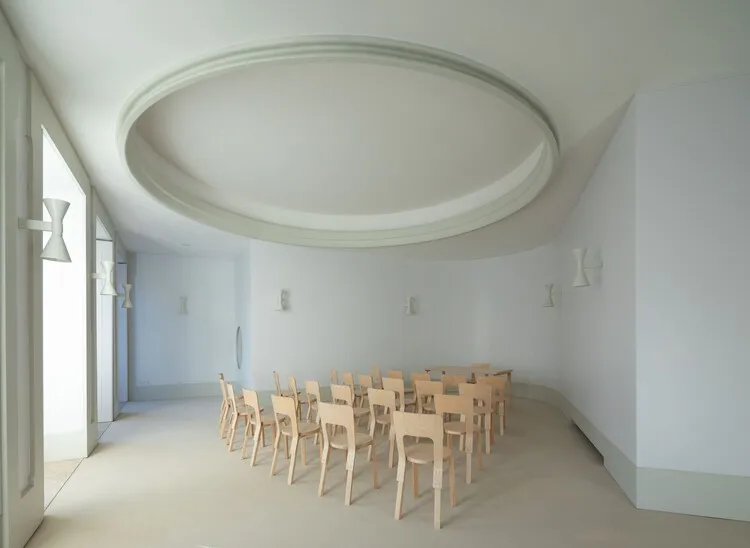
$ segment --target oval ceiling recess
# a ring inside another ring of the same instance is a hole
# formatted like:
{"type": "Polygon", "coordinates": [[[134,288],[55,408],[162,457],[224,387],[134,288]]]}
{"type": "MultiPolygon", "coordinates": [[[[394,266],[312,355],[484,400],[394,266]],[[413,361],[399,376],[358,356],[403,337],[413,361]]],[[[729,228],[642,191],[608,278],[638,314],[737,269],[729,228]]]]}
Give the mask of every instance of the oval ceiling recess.
{"type": "Polygon", "coordinates": [[[463,57],[418,45],[381,39],[341,36],[316,36],[249,47],[204,59],[162,77],[132,97],[118,121],[118,148],[133,178],[154,198],[179,213],[225,231],[249,237],[297,245],[356,248],[392,246],[425,242],[462,234],[499,221],[529,204],[549,181],[559,161],[559,145],[553,124],[535,99],[499,73],[463,57]]]}

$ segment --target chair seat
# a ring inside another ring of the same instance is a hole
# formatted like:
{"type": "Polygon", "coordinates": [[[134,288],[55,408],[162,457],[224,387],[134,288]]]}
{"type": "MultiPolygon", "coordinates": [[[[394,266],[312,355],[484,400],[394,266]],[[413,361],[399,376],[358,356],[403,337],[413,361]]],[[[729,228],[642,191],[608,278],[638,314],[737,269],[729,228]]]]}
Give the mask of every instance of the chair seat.
{"type": "Polygon", "coordinates": [[[261,418],[261,423],[263,426],[276,424],[275,423],[275,419],[273,415],[263,415],[262,413],[261,418]]]}
{"type": "MultiPolygon", "coordinates": [[[[444,424],[444,430],[447,434],[456,435],[461,435],[466,433],[466,423],[461,421],[452,421],[444,424]]],[[[474,432],[481,431],[480,425],[475,424],[471,424],[469,427],[470,431],[474,432]]]]}
{"type": "Polygon", "coordinates": [[[370,411],[368,408],[358,407],[354,407],[353,410],[355,419],[356,418],[357,418],[368,415],[370,411]]]}
{"type": "MultiPolygon", "coordinates": [[[[330,439],[330,446],[337,449],[348,449],[348,439],[346,433],[342,433],[334,435],[330,439]]],[[[361,433],[355,433],[355,447],[358,449],[370,445],[372,442],[372,437],[367,434],[361,433]]]]}
{"type": "Polygon", "coordinates": [[[375,419],[376,423],[381,424],[389,425],[392,421],[392,415],[390,414],[380,414],[375,417],[375,419]]]}
{"type": "MultiPolygon", "coordinates": [[[[426,464],[434,461],[434,449],[432,443],[426,442],[428,443],[419,443],[411,445],[405,447],[405,454],[407,461],[417,464],[426,464]]],[[[443,446],[443,461],[451,457],[452,453],[450,448],[443,446]]]]}
{"type": "MultiPolygon", "coordinates": [[[[320,430],[320,426],[316,423],[302,422],[298,422],[298,428],[300,436],[305,437],[316,433],[320,430]]],[[[291,425],[286,425],[281,427],[281,433],[286,436],[292,436],[293,434],[291,425]]]]}

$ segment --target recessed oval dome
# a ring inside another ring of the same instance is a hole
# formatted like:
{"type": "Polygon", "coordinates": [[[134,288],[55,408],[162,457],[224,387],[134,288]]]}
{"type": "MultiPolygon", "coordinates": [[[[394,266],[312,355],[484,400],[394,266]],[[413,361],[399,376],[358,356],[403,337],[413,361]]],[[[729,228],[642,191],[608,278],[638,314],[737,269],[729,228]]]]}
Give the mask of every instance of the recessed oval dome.
{"type": "Polygon", "coordinates": [[[337,247],[366,247],[423,242],[467,232],[499,220],[528,204],[545,185],[555,167],[558,151],[553,132],[540,109],[502,77],[463,58],[418,46],[379,40],[317,38],[242,50],[196,64],[159,82],[136,97],[124,114],[120,138],[127,164],[138,181],[159,200],[185,214],[231,232],[280,242],[337,247]]]}

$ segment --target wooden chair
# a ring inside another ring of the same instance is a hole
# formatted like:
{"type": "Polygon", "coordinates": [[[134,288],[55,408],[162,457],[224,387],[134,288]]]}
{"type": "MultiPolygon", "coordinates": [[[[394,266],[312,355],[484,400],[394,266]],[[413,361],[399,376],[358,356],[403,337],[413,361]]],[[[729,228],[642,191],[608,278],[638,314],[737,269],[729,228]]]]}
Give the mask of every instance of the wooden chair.
{"type": "Polygon", "coordinates": [[[249,415],[244,403],[240,399],[235,397],[234,386],[230,383],[226,383],[226,387],[229,403],[229,429],[226,442],[229,452],[233,451],[237,426],[240,416],[244,419],[246,427],[249,421],[249,415]]]}
{"type": "MultiPolygon", "coordinates": [[[[499,377],[486,377],[477,379],[477,384],[486,384],[492,386],[493,390],[493,410],[497,415],[500,428],[500,435],[503,436],[506,425],[506,379],[499,377]]],[[[494,427],[491,437],[492,439],[494,436],[494,427]]]]}
{"type": "Polygon", "coordinates": [[[280,396],[291,397],[293,397],[292,396],[291,392],[287,391],[282,391],[279,379],[279,376],[277,371],[273,371],[274,378],[276,390],[276,395],[280,396]]]}
{"type": "Polygon", "coordinates": [[[434,413],[435,411],[434,402],[432,397],[437,394],[443,394],[444,386],[442,382],[438,381],[416,381],[414,386],[418,413],[434,413]]]}
{"type": "Polygon", "coordinates": [[[399,379],[403,380],[404,378],[403,372],[398,370],[387,370],[386,373],[386,377],[389,378],[395,379],[399,379]]]}
{"type": "Polygon", "coordinates": [[[372,376],[368,375],[359,374],[357,377],[358,387],[360,394],[360,406],[365,408],[365,401],[367,397],[369,388],[374,388],[374,382],[372,376]]]}
{"type": "Polygon", "coordinates": [[[222,439],[225,437],[225,433],[227,421],[229,414],[229,401],[224,377],[223,373],[219,373],[219,379],[222,398],[221,409],[219,421],[219,432],[222,439]]]}
{"type": "Polygon", "coordinates": [[[351,503],[353,476],[356,451],[369,446],[368,458],[372,463],[374,489],[378,490],[377,465],[376,458],[372,451],[373,437],[364,433],[356,432],[354,409],[347,405],[341,405],[326,403],[319,403],[318,410],[324,443],[321,455],[321,474],[318,495],[324,495],[327,464],[331,448],[347,451],[346,465],[347,477],[345,495],[345,505],[349,507],[351,503]],[[343,428],[343,432],[339,434],[330,433],[330,429],[335,432],[337,427],[343,428]]]}
{"type": "Polygon", "coordinates": [[[317,415],[314,421],[312,420],[313,412],[317,409],[317,405],[321,400],[319,383],[316,381],[305,381],[305,387],[306,399],[308,407],[307,411],[306,420],[307,422],[317,422],[317,415]]]}
{"type": "Polygon", "coordinates": [[[445,415],[460,415],[461,419],[457,421],[449,421],[444,423],[444,430],[447,436],[447,446],[453,448],[453,437],[459,436],[459,448],[466,452],[466,484],[472,483],[472,455],[474,451],[474,436],[478,439],[477,455],[479,471],[482,471],[482,453],[481,448],[482,432],[481,425],[475,423],[474,404],[473,399],[467,395],[443,395],[439,394],[434,396],[436,410],[436,414],[445,419],[445,415]]]}
{"type": "Polygon", "coordinates": [[[338,373],[336,369],[331,369],[330,372],[330,378],[331,384],[340,384],[339,382],[338,373]]]}
{"type": "Polygon", "coordinates": [[[403,379],[384,377],[383,380],[383,389],[394,392],[396,396],[398,410],[406,411],[408,407],[412,407],[416,405],[415,400],[410,398],[407,399],[403,379]]]}
{"type": "Polygon", "coordinates": [[[483,418],[482,425],[482,431],[486,434],[485,445],[485,450],[486,454],[490,455],[492,424],[492,386],[485,384],[473,384],[465,383],[459,385],[459,395],[464,395],[471,396],[474,401],[480,405],[474,407],[474,413],[483,418]]]}
{"type": "MultiPolygon", "coordinates": [[[[395,446],[395,436],[392,424],[392,420],[393,412],[397,410],[396,405],[396,392],[388,390],[371,388],[368,391],[368,399],[370,407],[370,422],[369,426],[370,436],[375,440],[375,433],[377,425],[381,425],[383,435],[388,428],[388,467],[392,469],[393,465],[395,446]]],[[[371,449],[375,446],[374,441],[371,449]]]]}
{"type": "Polygon", "coordinates": [[[251,458],[251,466],[255,466],[258,450],[262,442],[262,447],[266,447],[265,428],[271,426],[274,439],[276,434],[276,422],[273,415],[263,415],[257,392],[246,389],[243,392],[245,406],[248,412],[249,418],[246,425],[242,449],[241,458],[246,458],[246,450],[249,439],[252,437],[254,443],[251,458]]]}
{"type": "Polygon", "coordinates": [[[432,380],[430,374],[425,372],[425,373],[424,373],[415,372],[411,373],[411,378],[412,384],[413,386],[415,382],[420,381],[430,381],[432,380]]]}
{"type": "Polygon", "coordinates": [[[361,418],[368,415],[370,411],[368,408],[365,408],[355,405],[355,400],[353,388],[348,385],[332,385],[331,388],[332,403],[343,403],[352,407],[356,423],[358,424],[361,418]]]}
{"type": "Polygon", "coordinates": [[[442,374],[441,377],[441,381],[443,384],[445,394],[452,393],[454,394],[457,393],[459,384],[466,383],[467,379],[465,375],[455,374],[442,374]]]}
{"type": "Polygon", "coordinates": [[[302,405],[307,405],[307,399],[301,399],[301,391],[298,389],[295,377],[291,376],[287,379],[289,389],[288,393],[287,391],[288,396],[293,398],[297,407],[298,414],[298,418],[301,419],[302,417],[302,405]]]}
{"type": "Polygon", "coordinates": [[[371,375],[373,379],[373,387],[377,389],[383,389],[382,382],[382,375],[379,367],[371,367],[371,375]]]}
{"type": "Polygon", "coordinates": [[[302,440],[302,457],[303,465],[306,465],[306,439],[320,432],[319,424],[297,421],[297,410],[294,398],[272,395],[271,399],[277,428],[274,443],[274,452],[270,474],[271,476],[275,475],[281,437],[284,436],[285,452],[290,459],[288,478],[288,484],[292,485],[293,481],[296,462],[296,456],[299,443],[302,440]],[[289,452],[289,444],[291,440],[291,456],[289,452]]]}
{"type": "Polygon", "coordinates": [[[398,485],[395,512],[395,519],[400,520],[402,514],[405,471],[407,461],[412,464],[412,478],[414,497],[418,498],[419,494],[418,479],[418,465],[432,463],[433,467],[434,509],[434,529],[441,529],[441,500],[444,465],[445,460],[449,460],[449,478],[450,500],[451,506],[455,506],[456,502],[455,491],[455,472],[453,454],[451,448],[443,446],[444,431],[442,417],[435,415],[416,414],[397,411],[393,415],[393,424],[399,455],[397,474],[398,485]],[[432,448],[429,442],[422,442],[406,446],[404,442],[405,436],[413,436],[419,438],[426,438],[432,440],[432,448]]]}

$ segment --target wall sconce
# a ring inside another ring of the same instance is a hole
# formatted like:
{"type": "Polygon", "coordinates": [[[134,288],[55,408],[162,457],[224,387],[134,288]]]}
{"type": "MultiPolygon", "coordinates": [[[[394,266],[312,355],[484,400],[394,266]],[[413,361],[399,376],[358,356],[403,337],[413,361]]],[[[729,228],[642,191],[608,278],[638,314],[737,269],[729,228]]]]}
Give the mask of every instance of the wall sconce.
{"type": "Polygon", "coordinates": [[[280,290],[276,297],[275,310],[282,312],[288,310],[289,306],[289,291],[285,290],[280,290]]]}
{"type": "Polygon", "coordinates": [[[180,305],[178,313],[181,315],[187,315],[188,313],[187,305],[188,297],[186,296],[181,296],[180,299],[180,305]]]}
{"type": "Polygon", "coordinates": [[[414,315],[416,312],[416,299],[413,297],[407,297],[404,306],[406,316],[407,315],[414,315]]]}
{"type": "Polygon", "coordinates": [[[115,263],[112,261],[101,261],[101,267],[102,271],[91,274],[91,279],[100,279],[105,281],[99,295],[112,296],[117,296],[118,294],[113,282],[113,272],[115,263]]]}
{"type": "Polygon", "coordinates": [[[124,299],[121,308],[126,309],[132,309],[133,307],[131,298],[132,288],[132,284],[124,284],[122,285],[124,292],[123,294],[118,294],[118,297],[123,297],[124,299]]]}
{"type": "Polygon", "coordinates": [[[585,270],[590,269],[602,268],[603,265],[601,260],[593,264],[584,264],[584,260],[587,252],[587,248],[578,248],[573,250],[573,254],[576,261],[576,272],[572,287],[585,287],[591,285],[586,274],[585,270]]]}
{"type": "Polygon", "coordinates": [[[554,284],[546,284],[545,287],[546,293],[546,297],[544,302],[543,307],[553,307],[555,306],[554,302],[553,297],[554,284]]]}
{"type": "Polygon", "coordinates": [[[41,253],[40,257],[45,260],[70,263],[71,261],[66,245],[63,238],[63,219],[71,203],[63,200],[50,198],[45,198],[43,202],[50,216],[51,221],[41,221],[29,219],[18,219],[18,228],[23,229],[47,232],[51,232],[51,236],[41,253]]]}

